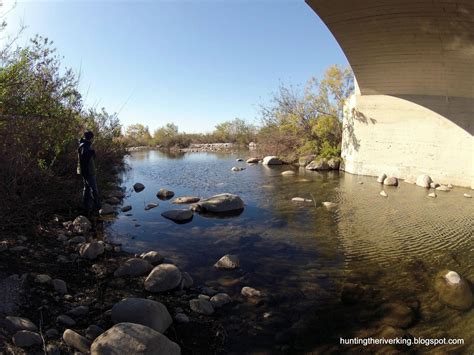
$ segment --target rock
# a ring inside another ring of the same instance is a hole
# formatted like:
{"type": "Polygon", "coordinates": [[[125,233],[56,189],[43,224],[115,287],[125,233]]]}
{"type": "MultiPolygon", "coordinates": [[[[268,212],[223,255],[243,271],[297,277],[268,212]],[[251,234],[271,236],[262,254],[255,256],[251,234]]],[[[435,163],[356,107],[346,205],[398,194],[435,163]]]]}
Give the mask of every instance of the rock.
{"type": "Polygon", "coordinates": [[[403,304],[394,302],[394,303],[385,304],[381,308],[381,312],[383,316],[381,323],[397,328],[408,328],[412,324],[415,319],[415,314],[411,308],[403,304]]]}
{"type": "Polygon", "coordinates": [[[80,215],[74,219],[73,224],[72,222],[73,227],[73,231],[78,234],[84,234],[88,232],[91,228],[91,222],[84,216],[80,215]]]}
{"type": "Polygon", "coordinates": [[[326,170],[330,170],[330,167],[328,163],[327,159],[323,158],[317,158],[308,164],[305,168],[305,169],[310,170],[322,171],[326,170]]]}
{"type": "Polygon", "coordinates": [[[220,258],[214,265],[214,267],[224,269],[234,269],[239,267],[240,265],[239,257],[237,255],[233,255],[227,254],[220,258]]]}
{"type": "Polygon", "coordinates": [[[153,266],[147,261],[143,259],[139,258],[131,258],[126,260],[124,264],[118,267],[114,274],[115,277],[133,277],[142,276],[148,273],[152,270],[153,266]]]}
{"type": "Polygon", "coordinates": [[[45,332],[45,336],[48,338],[57,338],[59,335],[59,333],[57,329],[53,328],[50,329],[49,329],[45,332]]]}
{"type": "Polygon", "coordinates": [[[84,305],[80,306],[78,306],[74,308],[67,312],[68,315],[77,317],[81,317],[87,315],[89,312],[89,307],[84,305]]]}
{"type": "Polygon", "coordinates": [[[428,188],[429,188],[432,181],[431,177],[427,175],[419,175],[416,180],[416,185],[421,187],[428,188]]]}
{"type": "Polygon", "coordinates": [[[469,193],[464,193],[463,196],[467,198],[472,198],[472,195],[468,194],[469,193]]]}
{"type": "Polygon", "coordinates": [[[98,256],[104,253],[104,244],[96,241],[91,241],[93,242],[82,244],[79,250],[79,252],[80,256],[87,259],[92,260],[96,259],[98,256]]]}
{"type": "Polygon", "coordinates": [[[209,287],[202,287],[201,290],[202,293],[209,296],[213,296],[219,292],[214,289],[209,287]]]}
{"type": "Polygon", "coordinates": [[[246,160],[246,163],[251,164],[256,164],[260,161],[259,160],[258,158],[250,158],[246,160]]]}
{"type": "Polygon", "coordinates": [[[186,314],[182,313],[177,313],[175,316],[175,318],[176,322],[181,323],[189,323],[189,318],[186,314]]]}
{"type": "Polygon", "coordinates": [[[66,344],[70,347],[79,351],[85,354],[89,353],[89,350],[91,345],[91,341],[72,330],[70,329],[66,329],[63,334],[63,339],[66,344]]]}
{"type": "Polygon", "coordinates": [[[162,264],[155,267],[148,276],[145,280],[144,285],[145,289],[150,292],[163,292],[171,290],[175,288],[180,285],[182,277],[180,270],[174,265],[170,264],[162,264]]]}
{"type": "Polygon", "coordinates": [[[435,188],[437,189],[435,190],[440,191],[449,192],[451,190],[448,186],[444,185],[441,185],[435,188]]]}
{"type": "Polygon", "coordinates": [[[189,303],[191,310],[197,313],[205,315],[210,315],[214,313],[214,310],[212,305],[209,301],[202,299],[193,299],[189,301],[189,303]]]}
{"type": "Polygon", "coordinates": [[[115,325],[104,333],[94,340],[90,349],[91,355],[135,354],[148,355],[162,354],[171,355],[180,355],[181,351],[180,346],[171,341],[165,336],[149,327],[140,324],[128,323],[120,323],[115,325]]]}
{"type": "Polygon", "coordinates": [[[76,236],[67,241],[68,244],[79,244],[87,242],[84,236],[76,236]]]}
{"type": "Polygon", "coordinates": [[[282,161],[276,156],[267,156],[265,157],[264,158],[262,164],[265,165],[282,165],[282,161]]]}
{"type": "Polygon", "coordinates": [[[176,204],[186,204],[195,203],[199,201],[200,199],[199,197],[191,196],[182,196],[184,197],[179,197],[173,200],[171,203],[176,204]]]}
{"type": "Polygon", "coordinates": [[[55,279],[51,281],[55,291],[56,292],[60,294],[66,294],[67,292],[67,287],[66,282],[60,279],[55,279]]]}
{"type": "Polygon", "coordinates": [[[314,160],[316,156],[314,155],[310,155],[306,156],[303,156],[298,159],[298,165],[301,167],[306,167],[310,162],[314,160]]]}
{"type": "Polygon", "coordinates": [[[7,316],[5,319],[5,324],[8,330],[12,333],[23,330],[27,330],[29,331],[36,332],[38,329],[36,325],[28,319],[26,318],[11,316],[7,316]]]}
{"type": "Polygon", "coordinates": [[[115,205],[120,204],[121,200],[119,198],[115,197],[111,197],[106,200],[106,201],[108,204],[115,205]]]}
{"type": "Polygon", "coordinates": [[[232,167],[231,170],[232,171],[236,172],[245,170],[245,168],[241,167],[232,167]]]}
{"type": "Polygon", "coordinates": [[[328,165],[330,169],[335,170],[339,170],[341,159],[339,158],[332,158],[328,160],[328,165]]]}
{"type": "Polygon", "coordinates": [[[430,184],[430,188],[435,189],[440,186],[440,184],[432,182],[430,184]]]}
{"type": "Polygon", "coordinates": [[[293,200],[291,201],[296,202],[303,202],[310,203],[314,201],[310,199],[306,199],[301,197],[295,197],[291,199],[293,200]]]}
{"type": "Polygon", "coordinates": [[[76,323],[72,318],[66,315],[60,315],[56,318],[56,322],[68,326],[74,326],[76,323]]]}
{"type": "Polygon", "coordinates": [[[40,274],[35,277],[35,282],[38,283],[43,284],[47,284],[51,283],[52,280],[50,276],[46,274],[40,274]]]}
{"type": "Polygon", "coordinates": [[[0,252],[4,251],[8,249],[8,243],[6,241],[2,241],[1,243],[0,241],[0,252]]]}
{"type": "Polygon", "coordinates": [[[160,264],[163,263],[164,259],[164,258],[162,255],[155,251],[148,251],[150,252],[142,253],[140,256],[142,259],[155,266],[160,264]]]}
{"type": "Polygon", "coordinates": [[[186,272],[182,272],[182,279],[181,284],[182,288],[186,289],[192,287],[194,282],[193,281],[192,277],[186,272]]]}
{"type": "Polygon", "coordinates": [[[154,203],[148,203],[145,207],[145,208],[143,209],[148,210],[158,207],[158,204],[154,203]]]}
{"type": "Polygon", "coordinates": [[[229,303],[232,301],[229,295],[225,293],[219,293],[215,295],[210,299],[211,304],[214,308],[218,308],[223,306],[224,305],[229,303]]]}
{"type": "Polygon", "coordinates": [[[473,296],[469,285],[456,271],[444,270],[437,274],[435,281],[435,290],[437,291],[439,300],[452,308],[465,311],[471,308],[473,301],[473,296]]]}
{"type": "Polygon", "coordinates": [[[241,158],[237,158],[236,160],[237,162],[241,162],[244,160],[241,158]]]}
{"type": "Polygon", "coordinates": [[[198,299],[202,299],[208,301],[210,300],[210,297],[208,295],[200,294],[198,295],[198,299]]]}
{"type": "Polygon", "coordinates": [[[103,205],[102,203],[102,208],[99,210],[99,214],[102,215],[110,215],[115,213],[114,208],[109,204],[104,203],[103,205]]]}
{"type": "Polygon", "coordinates": [[[23,330],[16,332],[13,337],[12,340],[15,345],[19,347],[28,347],[36,345],[42,345],[43,343],[41,336],[38,333],[26,330],[23,330]]]}
{"type": "Polygon", "coordinates": [[[388,197],[387,193],[386,192],[382,190],[379,194],[384,197],[388,197]]]}
{"type": "Polygon", "coordinates": [[[141,324],[151,328],[161,333],[164,333],[172,323],[172,319],[166,307],[162,304],[153,300],[138,298],[126,298],[115,304],[112,309],[111,318],[114,323],[120,323],[125,322],[141,324]]]}
{"type": "Polygon", "coordinates": [[[398,186],[398,179],[395,177],[388,177],[384,179],[383,184],[387,186],[398,186]]]}
{"type": "Polygon", "coordinates": [[[156,195],[159,199],[163,200],[167,200],[172,198],[175,194],[174,192],[166,189],[161,188],[157,193],[156,195]]]}
{"type": "Polygon", "coordinates": [[[145,188],[145,186],[141,183],[135,183],[133,186],[134,191],[138,193],[139,192],[143,191],[145,188]]]}
{"type": "Polygon", "coordinates": [[[132,206],[131,205],[127,205],[121,208],[122,213],[123,212],[127,212],[131,210],[132,208],[132,206]]]}
{"type": "Polygon", "coordinates": [[[90,325],[86,330],[86,338],[90,340],[94,340],[95,339],[105,331],[100,327],[96,325],[90,325]]]}
{"type": "Polygon", "coordinates": [[[296,175],[295,171],[289,170],[285,171],[284,171],[280,174],[283,176],[292,176],[296,175]]]}
{"type": "Polygon", "coordinates": [[[248,297],[260,297],[262,296],[262,292],[251,287],[246,286],[242,288],[241,293],[243,296],[248,297]]]}
{"type": "Polygon", "coordinates": [[[332,202],[329,202],[325,201],[327,202],[322,202],[322,205],[328,209],[330,210],[336,208],[337,206],[337,204],[332,202]]]}
{"type": "Polygon", "coordinates": [[[244,202],[239,196],[227,193],[216,195],[211,197],[198,203],[201,210],[213,213],[219,213],[236,211],[244,209],[244,202]]]}
{"type": "Polygon", "coordinates": [[[183,223],[191,221],[193,218],[193,211],[188,209],[181,209],[179,210],[171,210],[161,213],[162,216],[173,221],[177,223],[183,223]]]}
{"type": "Polygon", "coordinates": [[[384,173],[380,175],[379,175],[377,179],[378,184],[379,183],[383,183],[384,181],[387,177],[388,176],[384,173]]]}
{"type": "Polygon", "coordinates": [[[429,192],[428,197],[435,198],[437,197],[437,194],[434,192],[431,193],[430,194],[429,192]]]}

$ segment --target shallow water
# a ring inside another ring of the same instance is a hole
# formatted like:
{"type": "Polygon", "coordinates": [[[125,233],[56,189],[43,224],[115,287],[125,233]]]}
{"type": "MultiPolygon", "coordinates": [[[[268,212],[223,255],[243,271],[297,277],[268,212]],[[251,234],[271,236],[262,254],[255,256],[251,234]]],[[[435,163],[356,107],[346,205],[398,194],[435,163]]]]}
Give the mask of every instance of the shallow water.
{"type": "Polygon", "coordinates": [[[242,286],[252,286],[273,297],[261,307],[239,303],[229,310],[230,322],[248,322],[248,328],[229,342],[230,350],[257,349],[273,351],[289,341],[300,352],[328,345],[337,348],[336,339],[358,335],[373,324],[363,320],[352,323],[347,321],[347,309],[340,305],[341,286],[350,281],[376,289],[374,295],[380,302],[418,300],[420,304],[418,321],[407,331],[414,336],[464,338],[467,344],[462,351],[474,351],[470,338],[474,331],[474,311],[459,312],[440,305],[433,289],[433,278],[438,271],[447,268],[454,269],[470,281],[474,280],[473,252],[474,244],[472,237],[474,209],[473,200],[462,196],[469,190],[456,187],[450,192],[437,192],[437,199],[427,198],[428,190],[402,182],[398,187],[385,187],[387,198],[378,195],[382,188],[375,179],[336,172],[319,173],[288,166],[269,167],[236,162],[238,155],[210,153],[166,154],[158,151],[139,151],[127,158],[130,168],[123,178],[127,193],[124,203],[134,206],[129,217],[122,212],[108,229],[108,234],[126,250],[134,252],[157,250],[193,276],[195,283],[215,287],[237,298],[242,286]],[[160,216],[164,210],[187,207],[159,200],[155,194],[162,187],[175,192],[175,197],[187,195],[206,197],[219,193],[227,192],[239,195],[245,201],[245,209],[240,215],[225,219],[209,218],[196,214],[190,223],[179,225],[160,216]],[[211,266],[224,254],[240,255],[241,269],[233,271],[218,271],[211,266]],[[131,187],[135,182],[143,183],[146,189],[136,194],[131,187]],[[338,207],[330,211],[320,204],[324,201],[336,202],[338,207]],[[292,203],[291,198],[297,196],[313,200],[305,203],[292,203]],[[293,176],[281,176],[280,172],[291,169],[298,173],[293,176]],[[158,207],[147,211],[143,208],[150,202],[159,203],[158,207]],[[246,167],[243,172],[231,172],[233,166],[246,167]],[[329,339],[321,327],[332,330],[329,339]],[[287,341],[284,332],[289,330],[291,335],[287,341]],[[297,326],[303,321],[304,331],[297,326]]]}

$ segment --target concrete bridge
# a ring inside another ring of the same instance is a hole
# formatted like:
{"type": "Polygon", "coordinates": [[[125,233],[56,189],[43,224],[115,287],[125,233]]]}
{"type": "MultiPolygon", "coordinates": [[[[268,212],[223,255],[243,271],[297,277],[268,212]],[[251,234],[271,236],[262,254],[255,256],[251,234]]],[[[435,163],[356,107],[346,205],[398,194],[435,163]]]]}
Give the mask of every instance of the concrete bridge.
{"type": "Polygon", "coordinates": [[[344,170],[353,174],[374,175],[385,173],[411,180],[420,174],[429,174],[435,182],[474,187],[474,0],[305,0],[329,28],[344,52],[354,72],[357,84],[355,93],[348,103],[344,126],[343,146],[344,170]]]}

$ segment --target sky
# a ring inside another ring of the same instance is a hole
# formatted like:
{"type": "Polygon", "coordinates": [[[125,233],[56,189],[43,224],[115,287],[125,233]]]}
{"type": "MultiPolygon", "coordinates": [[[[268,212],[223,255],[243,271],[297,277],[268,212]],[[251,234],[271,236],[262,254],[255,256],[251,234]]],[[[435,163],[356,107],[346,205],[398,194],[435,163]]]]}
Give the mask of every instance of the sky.
{"type": "MultiPolygon", "coordinates": [[[[260,0],[120,1],[64,0],[60,1],[20,0],[7,15],[7,34],[15,34],[22,23],[27,27],[16,44],[24,46],[33,35],[39,34],[52,40],[65,65],[80,73],[80,90],[88,107],[106,108],[110,113],[117,112],[123,126],[139,123],[149,126],[151,132],[169,122],[177,124],[181,132],[209,132],[219,123],[239,117],[251,123],[258,123],[260,105],[268,103],[280,84],[302,85],[312,76],[320,77],[331,64],[348,65],[345,57],[335,39],[319,18],[303,0],[260,0]]],[[[13,0],[3,0],[3,11],[11,7],[13,0]]]]}

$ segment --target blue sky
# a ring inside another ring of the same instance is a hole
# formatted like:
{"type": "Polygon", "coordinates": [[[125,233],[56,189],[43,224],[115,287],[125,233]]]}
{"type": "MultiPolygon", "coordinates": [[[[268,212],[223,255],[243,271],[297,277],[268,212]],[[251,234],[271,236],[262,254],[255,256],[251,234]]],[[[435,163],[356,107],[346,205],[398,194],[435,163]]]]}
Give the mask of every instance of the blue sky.
{"type": "Polygon", "coordinates": [[[200,1],[38,1],[20,1],[8,15],[8,32],[15,33],[21,21],[28,27],[18,42],[21,46],[36,33],[53,40],[66,66],[81,72],[81,90],[89,106],[105,107],[109,112],[120,112],[119,117],[124,126],[135,123],[142,123],[149,126],[151,131],[169,122],[175,122],[181,131],[192,132],[211,131],[217,123],[239,117],[251,122],[258,122],[259,104],[268,102],[272,93],[276,91],[280,82],[296,85],[302,84],[312,76],[320,76],[330,64],[347,65],[347,60],[333,37],[322,22],[303,0],[241,1],[228,0],[200,1]]]}

